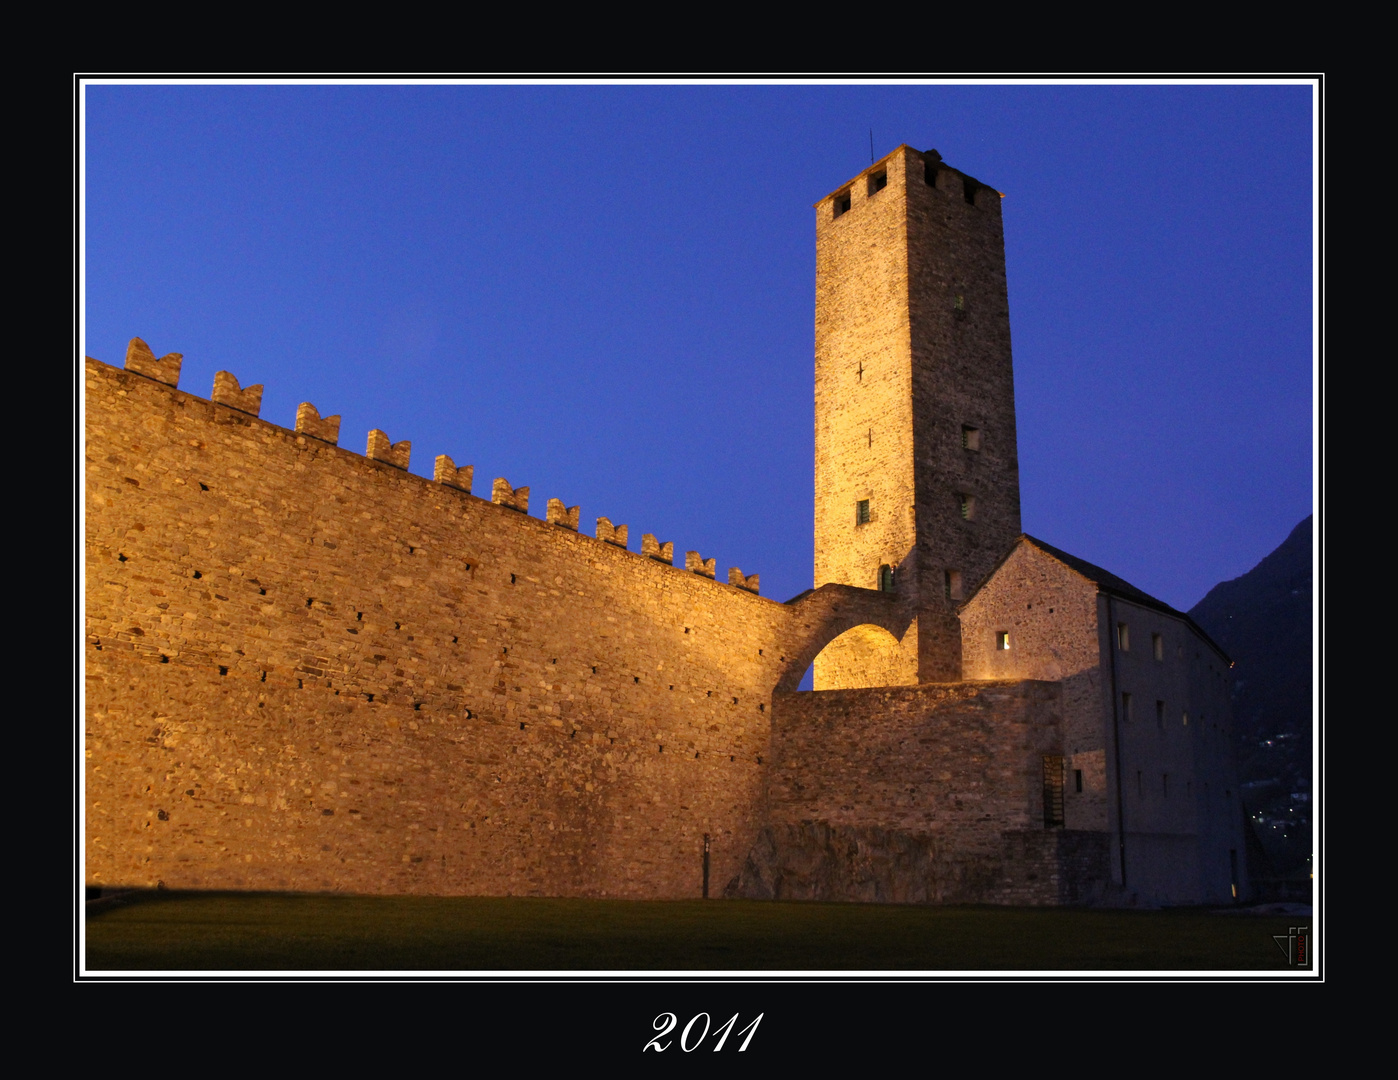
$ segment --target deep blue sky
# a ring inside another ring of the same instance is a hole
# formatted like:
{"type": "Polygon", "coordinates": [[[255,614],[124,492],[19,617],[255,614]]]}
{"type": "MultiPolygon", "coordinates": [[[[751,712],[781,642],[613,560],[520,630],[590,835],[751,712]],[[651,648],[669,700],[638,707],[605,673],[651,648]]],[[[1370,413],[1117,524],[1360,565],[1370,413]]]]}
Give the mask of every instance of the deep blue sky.
{"type": "Polygon", "coordinates": [[[438,452],[476,466],[475,493],[488,498],[493,476],[531,487],[531,511],[540,517],[550,495],[581,506],[585,532],[601,514],[664,540],[762,576],[762,594],[784,600],[812,584],[814,202],[868,165],[870,127],[878,157],[902,143],[939,150],[948,162],[1006,193],[1004,207],[1025,531],[1105,567],[1182,610],[1267,555],[1312,508],[1312,89],[1308,86],[864,86],[860,87],[90,86],[85,87],[85,353],[119,366],[132,335],[185,357],[181,388],[208,397],[216,369],[266,386],[262,417],[290,428],[299,401],[342,416],[341,445],[361,453],[370,427],[413,442],[413,472],[429,475],[438,452]]]}

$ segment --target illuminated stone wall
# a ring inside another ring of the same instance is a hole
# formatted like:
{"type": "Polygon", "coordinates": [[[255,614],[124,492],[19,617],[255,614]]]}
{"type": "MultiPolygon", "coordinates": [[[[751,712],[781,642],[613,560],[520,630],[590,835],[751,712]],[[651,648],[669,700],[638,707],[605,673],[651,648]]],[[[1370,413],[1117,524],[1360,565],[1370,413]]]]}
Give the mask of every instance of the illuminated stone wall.
{"type": "Polygon", "coordinates": [[[1022,681],[779,694],[774,703],[774,730],[766,825],[729,894],[757,898],[1039,904],[1084,902],[1101,897],[1109,881],[1106,834],[1044,828],[1042,757],[1062,752],[1059,684],[1022,681]]]}
{"type": "Polygon", "coordinates": [[[734,875],[755,834],[774,686],[794,686],[821,646],[851,626],[876,620],[901,633],[889,596],[832,585],[782,605],[741,587],[576,532],[568,508],[553,508],[554,524],[518,511],[528,491],[497,482],[494,503],[469,495],[469,468],[438,460],[435,482],[406,472],[410,444],[370,435],[367,457],[336,446],[339,422],[304,404],[295,431],[264,421],[241,387],[233,404],[212,403],[177,389],[179,357],[157,359],[136,342],[126,371],[90,359],[87,365],[87,873],[91,884],[504,894],[690,896],[700,893],[702,834],[712,834],[713,879],[734,875]]]}
{"type": "MultiPolygon", "coordinates": [[[[892,588],[915,610],[917,622],[897,648],[890,646],[886,666],[907,669],[890,677],[891,684],[952,680],[961,674],[955,605],[972,592],[1020,532],[1017,450],[1000,194],[927,154],[903,146],[817,204],[816,350],[815,581],[880,588],[879,568],[890,567],[892,588]]],[[[845,688],[840,671],[849,666],[835,650],[816,664],[816,689],[845,688]]]]}

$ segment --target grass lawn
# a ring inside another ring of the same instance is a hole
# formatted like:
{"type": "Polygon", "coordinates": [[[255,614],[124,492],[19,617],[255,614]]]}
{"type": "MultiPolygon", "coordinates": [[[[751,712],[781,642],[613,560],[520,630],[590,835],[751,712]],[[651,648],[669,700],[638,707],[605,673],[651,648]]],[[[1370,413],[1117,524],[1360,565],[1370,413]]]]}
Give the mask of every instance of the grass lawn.
{"type": "Polygon", "coordinates": [[[729,901],[655,902],[522,898],[370,897],[329,895],[171,892],[145,895],[88,917],[86,927],[87,970],[719,971],[1196,970],[1291,971],[1272,936],[1311,919],[1292,916],[1250,916],[1198,910],[1124,911],[729,901]]]}

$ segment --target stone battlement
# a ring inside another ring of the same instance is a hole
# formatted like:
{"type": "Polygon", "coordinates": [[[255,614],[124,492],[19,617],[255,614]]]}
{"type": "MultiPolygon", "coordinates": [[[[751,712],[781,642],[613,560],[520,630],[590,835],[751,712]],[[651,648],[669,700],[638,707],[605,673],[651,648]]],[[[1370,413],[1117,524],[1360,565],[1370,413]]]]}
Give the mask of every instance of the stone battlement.
{"type": "Polygon", "coordinates": [[[711,560],[674,566],[674,545],[648,534],[641,553],[624,549],[628,528],[599,518],[597,538],[578,533],[579,510],[554,499],[547,521],[527,515],[526,489],[498,480],[494,501],[470,495],[472,468],[438,455],[432,479],[405,472],[409,447],[384,435],[369,455],[338,446],[339,420],[303,403],[293,430],[257,417],[251,389],[221,376],[219,393],[244,407],[181,392],[172,359],[148,374],[89,360],[86,367],[86,625],[87,871],[92,884],[201,888],[340,889],[364,892],[665,897],[699,895],[706,833],[716,888],[737,875],[759,829],[774,691],[795,686],[819,650],[850,627],[872,622],[901,634],[908,619],[893,595],[832,584],[782,604],[756,595],[757,577],[735,569],[718,581],[711,560]]]}
{"type": "MultiPolygon", "coordinates": [[[[157,359],[146,341],[133,337],[128,347],[124,370],[177,389],[184,354],[172,353],[157,359]]],[[[259,419],[264,387],[260,384],[244,388],[232,372],[218,371],[215,376],[212,392],[207,400],[259,419]]],[[[338,448],[340,416],[322,417],[314,403],[300,403],[292,430],[298,435],[308,435],[338,448]]],[[[364,457],[408,472],[412,443],[408,440],[393,442],[384,431],[373,429],[368,434],[364,457]]],[[[436,456],[433,482],[471,494],[474,469],[472,465],[457,466],[449,455],[436,456]]],[[[513,487],[504,477],[494,479],[490,502],[527,515],[530,487],[513,487]]],[[[580,506],[566,507],[561,499],[549,498],[545,522],[580,533],[580,506]]],[[[606,517],[597,519],[596,540],[627,550],[628,525],[614,525],[606,517]]],[[[650,534],[646,534],[640,555],[672,565],[674,543],[661,544],[650,534]]],[[[686,570],[717,582],[715,559],[700,560],[696,551],[686,554],[686,570]]],[[[727,584],[757,595],[759,574],[744,576],[736,566],[730,569],[727,584]]],[[[89,364],[103,362],[88,357],[89,364]]]]}

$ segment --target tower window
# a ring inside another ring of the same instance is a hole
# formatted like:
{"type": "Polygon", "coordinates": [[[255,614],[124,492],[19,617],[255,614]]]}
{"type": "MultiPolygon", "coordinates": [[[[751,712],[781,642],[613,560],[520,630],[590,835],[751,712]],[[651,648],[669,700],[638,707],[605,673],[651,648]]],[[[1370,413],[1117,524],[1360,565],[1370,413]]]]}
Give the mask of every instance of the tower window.
{"type": "Polygon", "coordinates": [[[1074,771],[1075,793],[1083,793],[1083,770],[1078,769],[1074,771]]]}
{"type": "Polygon", "coordinates": [[[996,631],[996,650],[1007,651],[1010,649],[1010,636],[1008,631],[996,631]]]}
{"type": "Polygon", "coordinates": [[[856,516],[857,524],[866,524],[871,521],[870,500],[859,500],[857,504],[856,516]]]}
{"type": "Polygon", "coordinates": [[[838,218],[851,209],[851,197],[849,192],[845,192],[836,196],[833,201],[833,217],[838,218]]]}
{"type": "Polygon", "coordinates": [[[963,193],[965,201],[969,204],[974,205],[978,185],[969,179],[963,179],[963,193]]]}
{"type": "Polygon", "coordinates": [[[894,573],[892,567],[886,564],[879,566],[878,577],[878,589],[882,592],[894,592],[894,573]]]}
{"type": "Polygon", "coordinates": [[[965,520],[975,520],[975,498],[971,495],[962,493],[958,495],[961,517],[965,520]]]}
{"type": "Polygon", "coordinates": [[[1188,726],[1189,722],[1189,715],[1187,710],[1182,713],[1182,726],[1188,726]]]}
{"type": "Polygon", "coordinates": [[[980,451],[980,433],[979,429],[967,425],[963,425],[961,431],[961,444],[964,449],[974,451],[980,451]]]}
{"type": "Polygon", "coordinates": [[[1128,692],[1122,692],[1122,716],[1123,722],[1130,722],[1132,718],[1132,695],[1128,692]]]}
{"type": "Polygon", "coordinates": [[[944,576],[946,598],[950,600],[959,600],[963,598],[962,576],[959,571],[947,570],[944,576]]]}
{"type": "Polygon", "coordinates": [[[1163,661],[1164,655],[1163,635],[1153,632],[1152,637],[1153,655],[1155,660],[1159,661],[1163,661]]]}
{"type": "Polygon", "coordinates": [[[868,179],[867,194],[871,196],[883,189],[887,186],[887,172],[885,170],[871,175],[868,179]]]}
{"type": "Polygon", "coordinates": [[[1165,702],[1161,700],[1157,700],[1156,705],[1156,712],[1157,726],[1158,730],[1163,731],[1165,726],[1165,702]]]}
{"type": "Polygon", "coordinates": [[[1117,623],[1117,643],[1119,650],[1124,652],[1129,651],[1129,630],[1128,626],[1125,622],[1117,623]]]}

